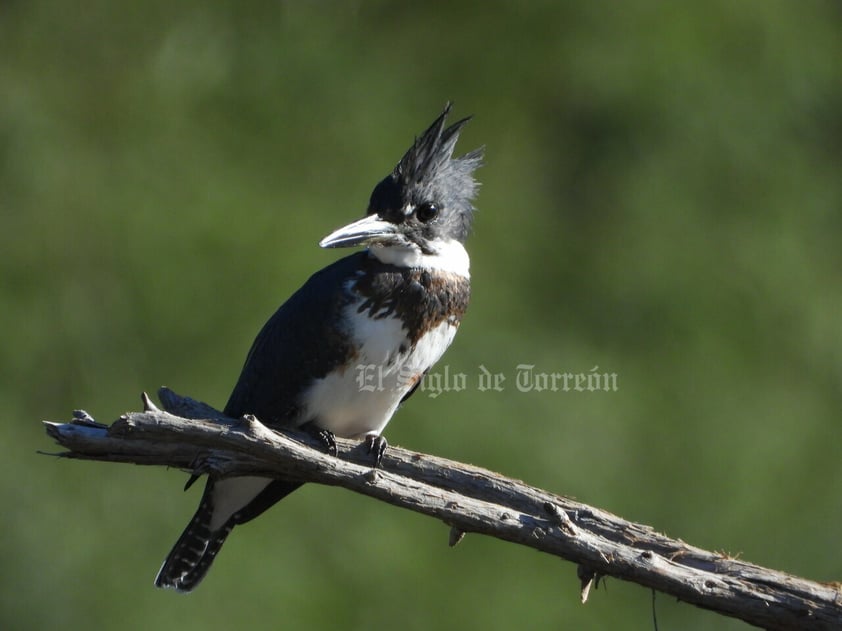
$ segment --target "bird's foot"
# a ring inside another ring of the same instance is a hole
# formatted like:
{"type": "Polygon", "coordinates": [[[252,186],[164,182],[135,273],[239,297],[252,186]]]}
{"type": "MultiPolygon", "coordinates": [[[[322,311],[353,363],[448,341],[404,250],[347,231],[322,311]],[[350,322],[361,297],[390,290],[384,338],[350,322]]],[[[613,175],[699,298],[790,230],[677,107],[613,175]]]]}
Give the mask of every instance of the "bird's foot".
{"type": "Polygon", "coordinates": [[[328,430],[318,427],[313,422],[309,422],[301,426],[301,429],[305,431],[312,436],[322,442],[327,451],[330,455],[335,456],[338,454],[337,446],[334,433],[328,430]]]}
{"type": "Polygon", "coordinates": [[[377,468],[380,466],[383,454],[388,446],[388,443],[384,436],[375,434],[368,434],[365,439],[368,453],[374,455],[375,462],[374,467],[377,468]]]}

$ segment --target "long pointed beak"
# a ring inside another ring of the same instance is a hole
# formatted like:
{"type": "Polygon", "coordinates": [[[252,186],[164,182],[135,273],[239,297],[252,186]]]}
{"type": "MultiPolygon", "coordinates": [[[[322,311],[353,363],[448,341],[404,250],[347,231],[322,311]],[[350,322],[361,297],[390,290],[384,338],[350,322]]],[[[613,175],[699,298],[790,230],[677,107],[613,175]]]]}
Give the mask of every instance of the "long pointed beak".
{"type": "Polygon", "coordinates": [[[376,243],[387,243],[396,241],[398,236],[397,226],[380,218],[377,214],[372,214],[336,230],[321,240],[319,246],[325,248],[351,247],[376,243]]]}

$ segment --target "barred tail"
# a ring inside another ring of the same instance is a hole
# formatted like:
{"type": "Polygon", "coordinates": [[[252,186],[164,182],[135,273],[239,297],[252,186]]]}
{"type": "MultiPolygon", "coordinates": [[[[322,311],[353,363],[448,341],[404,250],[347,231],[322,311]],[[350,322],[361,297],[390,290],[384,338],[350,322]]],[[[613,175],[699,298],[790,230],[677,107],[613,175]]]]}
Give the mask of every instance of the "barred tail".
{"type": "Polygon", "coordinates": [[[209,478],[197,511],[165,560],[155,579],[155,586],[163,588],[169,588],[185,593],[193,591],[204,578],[227,537],[235,525],[245,523],[258,516],[278,501],[299,487],[301,483],[253,476],[243,476],[223,479],[209,478]]]}
{"type": "Polygon", "coordinates": [[[165,560],[156,577],[155,583],[157,587],[174,589],[179,592],[186,593],[193,591],[206,575],[219,551],[235,523],[233,518],[229,518],[227,522],[219,529],[212,531],[210,526],[213,518],[213,504],[212,500],[213,484],[209,481],[200,504],[195,514],[165,560]]]}

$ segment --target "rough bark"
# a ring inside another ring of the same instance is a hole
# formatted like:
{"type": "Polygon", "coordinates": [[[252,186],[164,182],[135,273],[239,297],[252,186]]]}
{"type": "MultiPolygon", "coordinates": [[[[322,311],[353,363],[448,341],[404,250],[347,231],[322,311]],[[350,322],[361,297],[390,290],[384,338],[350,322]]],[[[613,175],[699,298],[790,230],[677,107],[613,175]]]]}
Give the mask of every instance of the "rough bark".
{"type": "Polygon", "coordinates": [[[160,410],[143,394],[144,412],[128,413],[109,426],[98,423],[87,414],[78,410],[70,423],[45,422],[48,434],[67,450],[61,457],[175,467],[192,472],[224,475],[261,474],[343,487],[441,520],[450,526],[450,544],[455,546],[465,533],[485,534],[552,554],[577,564],[583,603],[593,583],[605,575],[627,580],[673,596],[684,601],[768,629],[842,629],[842,585],[818,583],[695,547],[655,532],[651,527],[631,522],[610,513],[528,485],[484,469],[391,446],[376,470],[364,445],[337,438],[338,457],[327,455],[318,440],[304,433],[272,431],[252,417],[231,420],[209,406],[163,388],[158,392],[165,410],[160,410]]]}

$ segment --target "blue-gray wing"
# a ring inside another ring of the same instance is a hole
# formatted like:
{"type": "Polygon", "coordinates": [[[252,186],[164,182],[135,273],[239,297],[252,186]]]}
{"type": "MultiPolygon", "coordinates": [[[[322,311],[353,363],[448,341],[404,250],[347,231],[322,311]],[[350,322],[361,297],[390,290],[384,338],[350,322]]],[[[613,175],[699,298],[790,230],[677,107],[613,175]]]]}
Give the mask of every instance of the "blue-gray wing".
{"type": "Polygon", "coordinates": [[[355,351],[343,324],[343,311],[352,297],[347,286],[363,263],[364,252],[358,252],[336,262],[315,274],[276,311],[264,326],[253,343],[238,381],[225,408],[225,414],[236,418],[245,414],[253,414],[266,424],[280,426],[308,421],[301,417],[300,397],[313,382],[352,359],[355,351]]]}

